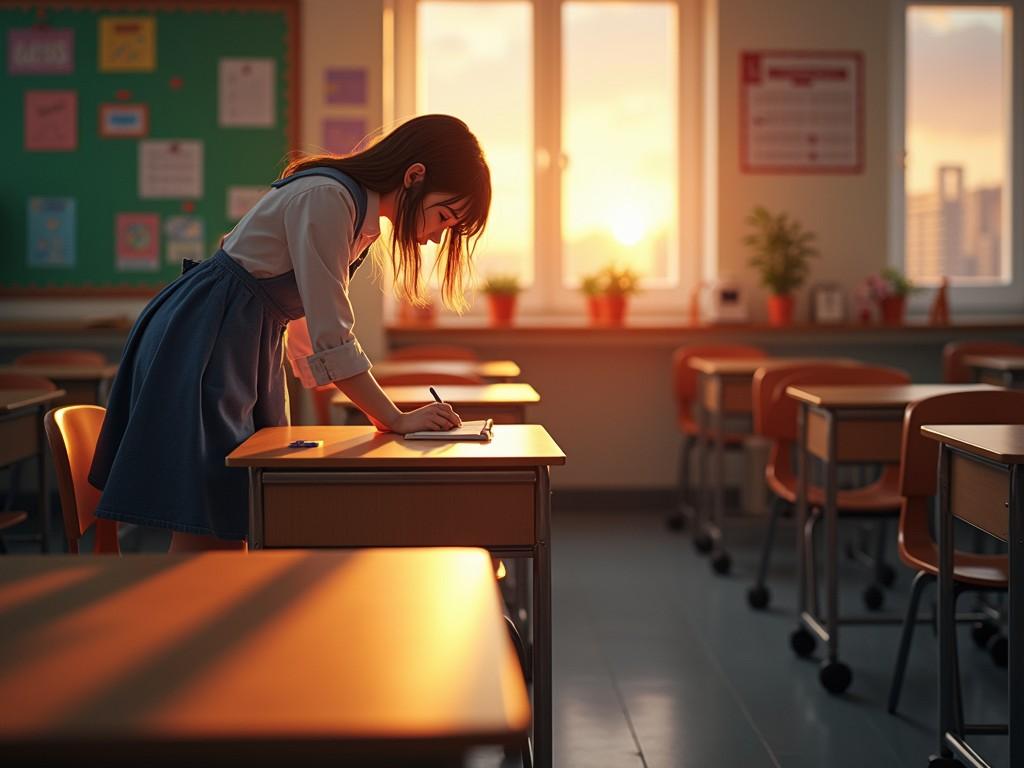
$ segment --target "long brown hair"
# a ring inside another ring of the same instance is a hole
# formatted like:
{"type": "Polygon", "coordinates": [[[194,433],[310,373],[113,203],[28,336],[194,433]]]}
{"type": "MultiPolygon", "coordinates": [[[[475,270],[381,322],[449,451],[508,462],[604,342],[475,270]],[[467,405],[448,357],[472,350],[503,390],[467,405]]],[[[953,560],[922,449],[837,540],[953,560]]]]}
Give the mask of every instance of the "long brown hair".
{"type": "Polygon", "coordinates": [[[436,191],[452,195],[444,204],[465,207],[459,226],[446,231],[441,241],[435,270],[442,274],[442,298],[446,306],[459,310],[465,307],[464,290],[470,274],[470,262],[477,242],[486,225],[491,199],[490,174],[479,143],[463,121],[451,116],[436,114],[421,116],[408,120],[364,150],[345,156],[329,154],[304,155],[290,162],[281,174],[280,179],[314,166],[331,166],[349,175],[366,188],[380,194],[396,191],[394,223],[391,240],[391,259],[396,290],[412,303],[422,303],[420,275],[421,259],[416,234],[417,220],[425,196],[436,191]],[[415,163],[421,163],[427,168],[423,181],[406,189],[404,183],[405,171],[415,163]]]}

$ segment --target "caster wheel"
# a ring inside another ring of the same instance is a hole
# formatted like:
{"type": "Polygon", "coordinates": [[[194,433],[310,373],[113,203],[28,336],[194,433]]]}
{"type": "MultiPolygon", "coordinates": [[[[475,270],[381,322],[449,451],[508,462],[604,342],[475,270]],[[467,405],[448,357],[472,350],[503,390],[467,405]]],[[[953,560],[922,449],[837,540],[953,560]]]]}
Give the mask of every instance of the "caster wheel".
{"type": "Polygon", "coordinates": [[[766,608],[770,602],[771,595],[770,591],[767,587],[758,585],[749,589],[747,595],[747,600],[750,607],[756,610],[762,610],[766,608]]]}
{"type": "Polygon", "coordinates": [[[672,515],[667,519],[666,524],[669,530],[676,531],[681,531],[685,529],[686,525],[686,521],[684,515],[672,515]]]}
{"type": "Polygon", "coordinates": [[[986,648],[989,642],[998,632],[998,628],[996,624],[990,620],[986,620],[973,623],[971,631],[971,637],[978,648],[986,648]]]}
{"type": "Polygon", "coordinates": [[[728,575],[731,569],[731,557],[726,552],[721,552],[713,557],[711,563],[713,571],[719,575],[728,575]]]}
{"type": "Polygon", "coordinates": [[[882,590],[878,585],[872,584],[864,590],[862,597],[865,605],[868,610],[877,611],[883,606],[884,600],[884,594],[882,590]]]}
{"type": "Polygon", "coordinates": [[[833,694],[840,694],[846,691],[852,681],[852,673],[848,665],[837,661],[834,662],[826,661],[822,663],[819,673],[819,680],[824,688],[833,694]]]}
{"type": "Polygon", "coordinates": [[[816,638],[809,631],[802,627],[793,632],[790,637],[790,644],[792,649],[797,656],[801,658],[806,658],[812,654],[816,645],[816,638]]]}
{"type": "Polygon", "coordinates": [[[713,544],[711,536],[705,532],[701,532],[694,535],[693,544],[698,553],[705,554],[711,551],[713,544]]]}
{"type": "Polygon", "coordinates": [[[987,647],[993,662],[997,667],[1006,668],[1008,661],[1008,640],[1006,636],[1002,634],[996,634],[990,640],[987,647]]]}
{"type": "Polygon", "coordinates": [[[890,564],[883,564],[880,569],[878,576],[880,583],[887,588],[892,586],[896,580],[896,571],[890,564]]]}

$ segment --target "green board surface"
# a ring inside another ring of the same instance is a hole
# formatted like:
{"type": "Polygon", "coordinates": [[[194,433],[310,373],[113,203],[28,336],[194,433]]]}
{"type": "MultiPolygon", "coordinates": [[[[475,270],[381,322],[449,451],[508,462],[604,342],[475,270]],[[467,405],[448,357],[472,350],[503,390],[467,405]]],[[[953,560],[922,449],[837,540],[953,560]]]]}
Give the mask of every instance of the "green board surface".
{"type": "Polygon", "coordinates": [[[279,173],[296,135],[295,55],[296,2],[191,3],[80,4],[0,4],[0,116],[0,140],[5,166],[0,178],[0,294],[151,294],[180,274],[181,267],[167,247],[165,226],[170,216],[196,216],[202,221],[206,256],[215,250],[221,238],[235,223],[228,210],[229,187],[266,187],[279,173]],[[221,58],[273,60],[275,117],[270,127],[231,127],[218,124],[218,72],[221,58]],[[139,142],[147,140],[202,141],[202,194],[188,199],[142,199],[139,193],[139,142]],[[155,69],[144,72],[100,72],[100,23],[102,18],[127,16],[155,20],[155,69]],[[77,96],[77,143],[73,150],[33,150],[26,148],[26,92],[73,91],[77,96]],[[74,200],[73,263],[39,265],[40,259],[30,259],[30,199],[61,198],[74,200]],[[23,74],[13,73],[9,57],[13,40],[26,29],[70,30],[73,37],[73,71],[67,74],[23,74]],[[159,216],[159,260],[141,270],[118,267],[118,214],[154,214],[159,216]],[[148,134],[141,138],[113,138],[100,136],[100,106],[106,104],[147,104],[148,134]]]}

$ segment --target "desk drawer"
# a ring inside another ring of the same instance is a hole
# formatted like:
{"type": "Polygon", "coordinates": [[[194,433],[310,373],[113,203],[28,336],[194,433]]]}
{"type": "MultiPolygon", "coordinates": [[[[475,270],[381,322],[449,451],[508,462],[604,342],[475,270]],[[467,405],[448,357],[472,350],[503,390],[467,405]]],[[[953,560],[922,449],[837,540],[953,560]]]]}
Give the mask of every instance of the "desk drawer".
{"type": "Polygon", "coordinates": [[[533,472],[482,473],[479,479],[465,472],[456,480],[427,479],[431,473],[302,473],[265,473],[263,487],[264,547],[486,546],[533,546],[535,539],[536,482],[533,472]]]}
{"type": "Polygon", "coordinates": [[[1004,541],[1008,541],[1009,527],[1008,496],[1009,476],[1007,469],[976,461],[954,453],[950,467],[951,477],[951,490],[950,505],[952,514],[987,533],[1004,541]]]}
{"type": "Polygon", "coordinates": [[[39,454],[39,424],[40,416],[38,408],[32,408],[19,413],[3,417],[0,422],[0,468],[39,454]]]}

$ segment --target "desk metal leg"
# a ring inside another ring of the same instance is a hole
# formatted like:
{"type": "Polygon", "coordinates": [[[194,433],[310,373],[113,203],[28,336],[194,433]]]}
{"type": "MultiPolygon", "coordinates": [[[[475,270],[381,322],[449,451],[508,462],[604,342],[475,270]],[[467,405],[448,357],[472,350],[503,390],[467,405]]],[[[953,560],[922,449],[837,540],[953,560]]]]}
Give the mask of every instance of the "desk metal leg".
{"type": "Polygon", "coordinates": [[[1009,765],[1024,765],[1024,657],[1019,653],[1024,637],[1024,559],[1024,466],[1017,464],[1010,469],[1009,518],[1009,562],[1010,572],[1008,601],[1009,607],[1008,631],[1009,637],[1008,670],[1009,704],[1009,765]]]}
{"type": "Polygon", "coordinates": [[[722,575],[729,574],[731,567],[731,559],[724,547],[722,528],[724,516],[724,415],[719,393],[719,407],[714,414],[713,434],[714,446],[714,482],[712,516],[712,521],[709,530],[713,545],[712,568],[715,573],[722,575]]]}
{"type": "Polygon", "coordinates": [[[551,501],[549,468],[542,467],[537,469],[537,512],[536,551],[534,556],[533,629],[534,633],[533,654],[533,689],[534,711],[533,727],[534,765],[538,768],[552,768],[552,635],[551,612],[550,519],[551,501]]]}
{"type": "Polygon", "coordinates": [[[52,528],[51,524],[49,478],[46,447],[48,443],[43,422],[43,409],[40,408],[36,421],[38,450],[37,455],[37,486],[39,490],[38,511],[40,518],[40,531],[42,539],[42,552],[48,553],[53,551],[52,528]]]}
{"type": "Polygon", "coordinates": [[[848,687],[852,678],[851,669],[838,660],[839,646],[838,523],[837,500],[838,473],[837,428],[835,415],[829,412],[827,418],[828,459],[826,469],[825,494],[825,520],[826,624],[828,655],[820,670],[820,680],[823,686],[832,693],[843,693],[848,687]]]}
{"type": "Polygon", "coordinates": [[[695,492],[693,538],[694,547],[700,553],[705,554],[711,551],[713,543],[708,530],[707,521],[708,484],[707,477],[709,442],[709,414],[703,402],[703,392],[705,384],[705,374],[699,374],[698,399],[699,404],[697,410],[698,431],[696,447],[698,451],[698,475],[694,490],[695,492]]]}
{"type": "Polygon", "coordinates": [[[955,699],[954,682],[955,624],[953,612],[954,604],[952,571],[953,567],[953,524],[950,507],[950,496],[949,489],[951,452],[945,444],[940,444],[938,473],[939,501],[937,528],[937,540],[939,564],[938,583],[939,707],[939,753],[942,758],[952,757],[952,752],[946,742],[946,734],[954,729],[954,715],[955,699]]]}
{"type": "Polygon", "coordinates": [[[797,603],[798,628],[790,635],[791,648],[799,657],[808,657],[814,650],[816,642],[815,636],[804,626],[805,618],[808,614],[809,574],[809,564],[807,540],[805,531],[808,527],[808,482],[807,417],[807,406],[801,402],[798,407],[797,438],[798,442],[797,463],[797,495],[795,528],[797,563],[797,582],[798,586],[797,603]]]}

